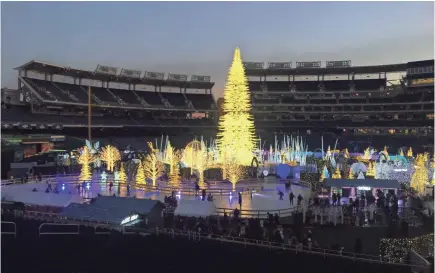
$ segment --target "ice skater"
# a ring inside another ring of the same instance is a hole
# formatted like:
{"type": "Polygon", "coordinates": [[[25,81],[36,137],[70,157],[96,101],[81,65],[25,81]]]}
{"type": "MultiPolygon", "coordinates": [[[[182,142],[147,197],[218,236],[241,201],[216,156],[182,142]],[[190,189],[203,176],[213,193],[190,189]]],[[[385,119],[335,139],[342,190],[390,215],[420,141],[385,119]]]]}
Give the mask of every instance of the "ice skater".
{"type": "Polygon", "coordinates": [[[240,192],[238,194],[238,200],[240,208],[241,210],[242,206],[242,196],[240,192]]]}

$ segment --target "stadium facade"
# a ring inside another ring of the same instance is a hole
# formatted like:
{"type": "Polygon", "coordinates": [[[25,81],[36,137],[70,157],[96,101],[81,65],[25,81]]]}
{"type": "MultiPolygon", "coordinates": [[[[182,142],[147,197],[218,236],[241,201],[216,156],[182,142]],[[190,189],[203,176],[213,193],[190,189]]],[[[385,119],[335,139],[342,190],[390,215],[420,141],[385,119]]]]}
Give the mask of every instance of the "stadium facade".
{"type": "MultiPolygon", "coordinates": [[[[388,139],[392,146],[412,146],[413,141],[419,145],[416,149],[433,149],[434,81],[434,60],[427,60],[400,64],[352,67],[350,61],[327,61],[323,67],[321,62],[295,62],[295,69],[292,62],[268,63],[266,68],[264,62],[246,62],[245,66],[250,88],[257,134],[271,143],[276,135],[293,133],[310,137],[316,142],[308,147],[313,150],[320,147],[319,135],[340,139],[339,148],[359,149],[386,144],[388,139]],[[390,74],[396,75],[393,81],[390,74]]],[[[219,110],[211,91],[214,85],[209,76],[172,74],[124,69],[100,65],[93,72],[35,61],[31,61],[17,68],[18,72],[18,90],[2,89],[2,134],[53,134],[88,138],[88,110],[91,103],[91,133],[94,138],[122,137],[139,138],[145,147],[145,137],[154,138],[162,135],[177,136],[180,147],[196,136],[203,136],[207,139],[216,136],[219,110]]]]}

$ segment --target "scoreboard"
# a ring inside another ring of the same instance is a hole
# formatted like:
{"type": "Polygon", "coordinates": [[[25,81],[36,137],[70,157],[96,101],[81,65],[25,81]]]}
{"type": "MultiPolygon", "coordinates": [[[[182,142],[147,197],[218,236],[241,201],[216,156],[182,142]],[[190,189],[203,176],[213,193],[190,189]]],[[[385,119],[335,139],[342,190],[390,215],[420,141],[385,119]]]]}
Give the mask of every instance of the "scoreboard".
{"type": "Polygon", "coordinates": [[[292,68],[292,62],[269,62],[268,65],[268,69],[287,69],[292,68]]]}
{"type": "Polygon", "coordinates": [[[343,67],[349,67],[351,66],[351,62],[350,60],[347,60],[343,61],[327,61],[326,64],[326,68],[330,68],[343,67]]]}
{"type": "Polygon", "coordinates": [[[243,62],[244,65],[246,69],[263,69],[264,65],[264,63],[262,62],[243,62]]]}
{"type": "Polygon", "coordinates": [[[321,66],[321,61],[316,61],[318,62],[296,62],[296,67],[299,68],[320,68],[321,66]]]}

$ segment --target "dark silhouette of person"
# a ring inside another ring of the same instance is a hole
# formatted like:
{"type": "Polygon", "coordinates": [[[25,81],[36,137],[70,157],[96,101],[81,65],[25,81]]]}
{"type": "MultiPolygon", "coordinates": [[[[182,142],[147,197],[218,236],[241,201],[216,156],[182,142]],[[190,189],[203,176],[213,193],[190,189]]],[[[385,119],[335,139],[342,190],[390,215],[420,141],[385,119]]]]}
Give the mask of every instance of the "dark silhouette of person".
{"type": "Polygon", "coordinates": [[[336,203],[337,205],[337,194],[334,192],[332,195],[332,204],[334,207],[336,203]]]}
{"type": "Polygon", "coordinates": [[[236,221],[239,217],[240,211],[236,208],[235,208],[233,212],[234,218],[236,221]]]}
{"type": "Polygon", "coordinates": [[[206,195],[206,191],[204,188],[202,191],[202,201],[205,201],[206,195]]]}
{"type": "Polygon", "coordinates": [[[337,197],[337,205],[339,205],[340,207],[341,203],[341,196],[338,192],[337,197]]]}
{"type": "Polygon", "coordinates": [[[109,185],[109,191],[111,192],[112,191],[113,183],[114,182],[110,182],[109,185]]]}
{"type": "Polygon", "coordinates": [[[242,196],[240,192],[238,194],[238,200],[240,208],[241,210],[242,206],[242,196]]]}
{"type": "Polygon", "coordinates": [[[196,182],[195,185],[195,194],[197,197],[200,189],[198,182],[196,182]]]}
{"type": "Polygon", "coordinates": [[[290,192],[289,196],[290,204],[291,205],[293,205],[293,201],[295,196],[294,196],[293,192],[290,192]]]}
{"type": "Polygon", "coordinates": [[[283,200],[284,193],[281,191],[279,191],[278,195],[279,193],[279,200],[283,200]]]}
{"type": "Polygon", "coordinates": [[[300,205],[302,200],[303,200],[302,196],[299,194],[297,198],[298,199],[297,203],[298,207],[300,205]]]}

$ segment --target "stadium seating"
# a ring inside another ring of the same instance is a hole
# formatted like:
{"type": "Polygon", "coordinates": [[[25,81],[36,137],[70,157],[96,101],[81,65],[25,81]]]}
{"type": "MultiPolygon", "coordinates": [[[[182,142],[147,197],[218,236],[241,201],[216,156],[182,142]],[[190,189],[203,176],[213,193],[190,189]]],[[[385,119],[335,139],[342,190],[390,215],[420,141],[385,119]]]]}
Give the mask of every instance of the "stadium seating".
{"type": "MultiPolygon", "coordinates": [[[[116,106],[126,105],[139,107],[143,107],[140,100],[142,99],[151,107],[166,107],[164,101],[166,100],[171,107],[180,108],[188,108],[188,100],[190,100],[194,108],[198,110],[216,109],[214,100],[211,94],[188,94],[163,92],[159,93],[150,91],[135,91],[112,88],[92,87],[92,103],[97,104],[116,106]]],[[[37,79],[23,78],[44,100],[51,101],[73,102],[87,104],[88,102],[88,87],[80,85],[58,82],[53,82],[37,79]]]]}

